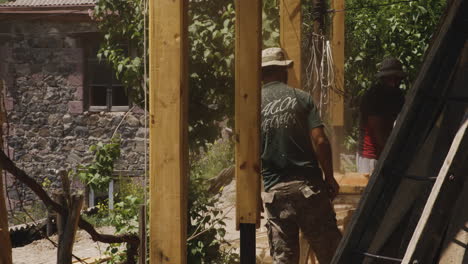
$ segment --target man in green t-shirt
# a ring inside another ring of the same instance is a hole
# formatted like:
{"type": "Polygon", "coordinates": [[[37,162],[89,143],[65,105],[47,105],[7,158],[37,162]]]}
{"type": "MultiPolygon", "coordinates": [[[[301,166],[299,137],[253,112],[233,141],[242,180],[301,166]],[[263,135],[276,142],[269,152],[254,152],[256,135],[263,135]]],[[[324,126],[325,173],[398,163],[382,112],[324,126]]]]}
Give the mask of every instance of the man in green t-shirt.
{"type": "Polygon", "coordinates": [[[294,264],[298,262],[299,256],[299,229],[303,234],[316,254],[320,264],[330,263],[341,238],[341,234],[337,227],[335,213],[331,202],[338,194],[339,186],[333,175],[331,148],[327,137],[324,132],[324,126],[310,95],[304,91],[287,86],[287,69],[293,62],[284,58],[284,51],[280,48],[270,48],[262,51],[262,101],[261,105],[262,165],[262,174],[265,192],[263,198],[267,214],[267,227],[271,254],[275,264],[294,264]]]}

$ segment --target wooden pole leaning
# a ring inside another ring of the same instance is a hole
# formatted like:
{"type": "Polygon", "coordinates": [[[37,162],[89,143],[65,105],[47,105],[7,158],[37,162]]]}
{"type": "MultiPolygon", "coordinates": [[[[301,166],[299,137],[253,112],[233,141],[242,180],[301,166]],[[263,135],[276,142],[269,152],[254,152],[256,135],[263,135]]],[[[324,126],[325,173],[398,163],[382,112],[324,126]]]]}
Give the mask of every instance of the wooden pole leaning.
{"type": "Polygon", "coordinates": [[[235,68],[235,135],[236,145],[235,149],[236,163],[235,173],[236,177],[236,224],[241,233],[241,263],[255,263],[255,230],[260,224],[260,207],[261,203],[260,194],[260,128],[261,74],[260,70],[261,64],[261,40],[262,28],[261,19],[262,9],[261,0],[236,0],[236,23],[235,68]]]}
{"type": "Polygon", "coordinates": [[[187,20],[188,0],[158,0],[149,2],[150,17],[149,21],[150,105],[150,199],[150,264],[168,263],[175,264],[186,264],[186,259],[188,174],[187,113],[188,98],[187,39],[187,20]]]}

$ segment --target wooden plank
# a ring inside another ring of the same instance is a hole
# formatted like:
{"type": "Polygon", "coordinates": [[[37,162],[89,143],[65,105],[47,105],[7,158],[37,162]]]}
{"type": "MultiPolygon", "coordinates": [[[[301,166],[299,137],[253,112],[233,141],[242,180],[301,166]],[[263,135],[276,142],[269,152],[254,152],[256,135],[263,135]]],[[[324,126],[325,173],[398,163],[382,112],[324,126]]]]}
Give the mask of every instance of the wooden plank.
{"type": "Polygon", "coordinates": [[[260,212],[259,207],[260,201],[260,118],[261,80],[260,76],[261,56],[261,0],[236,0],[236,32],[235,73],[235,126],[236,144],[235,148],[236,162],[236,222],[238,230],[240,224],[254,224],[259,228],[260,220],[260,212]]]}
{"type": "MultiPolygon", "coordinates": [[[[6,206],[5,195],[6,189],[3,183],[3,173],[0,167],[0,245],[2,245],[0,248],[0,264],[12,264],[12,251],[9,231],[8,226],[8,214],[6,206]]],[[[3,106],[4,84],[3,80],[0,80],[0,131],[4,130],[3,129],[3,125],[6,119],[6,111],[3,106]]],[[[0,145],[3,146],[3,138],[4,137],[0,136],[0,145]]],[[[0,133],[2,135],[4,133],[0,133]]],[[[8,152],[8,148],[6,151],[8,152]]]]}
{"type": "Polygon", "coordinates": [[[468,245],[468,210],[466,210],[466,201],[468,201],[468,182],[466,179],[463,189],[453,210],[453,212],[458,212],[452,214],[450,221],[449,227],[442,248],[441,256],[438,262],[440,264],[454,264],[465,263],[468,259],[468,249],[466,245],[468,245]]]}
{"type": "MultiPolygon", "coordinates": [[[[406,264],[415,262],[422,263],[428,260],[428,255],[433,257],[435,254],[434,250],[439,248],[437,241],[441,239],[441,235],[447,224],[447,217],[450,213],[466,180],[466,171],[468,168],[465,161],[468,160],[468,135],[467,131],[468,123],[468,114],[460,129],[454,139],[448,154],[436,180],[415,231],[409,244],[402,263],[406,264]]],[[[429,260],[432,260],[430,256],[429,260]]]]}
{"type": "Polygon", "coordinates": [[[302,88],[302,54],[301,50],[302,38],[302,30],[301,32],[302,19],[301,0],[280,0],[280,45],[285,51],[287,59],[293,60],[293,66],[288,69],[288,85],[295,88],[302,88]]]}
{"type": "Polygon", "coordinates": [[[187,117],[188,93],[187,74],[188,70],[187,49],[187,20],[188,0],[175,0],[171,1],[149,1],[150,19],[149,23],[150,89],[150,199],[150,263],[186,263],[187,215],[188,170],[187,117]]]}
{"type": "Polygon", "coordinates": [[[467,5],[466,1],[454,0],[434,39],[429,48],[419,74],[413,86],[407,96],[405,105],[371,178],[349,227],[342,240],[332,263],[362,263],[363,257],[362,252],[367,250],[384,215],[394,194],[402,178],[401,170],[405,170],[413,160],[415,151],[419,149],[432,125],[446,101],[441,100],[428,100],[424,97],[430,93],[440,99],[447,92],[448,81],[467,35],[463,20],[467,5]]]}

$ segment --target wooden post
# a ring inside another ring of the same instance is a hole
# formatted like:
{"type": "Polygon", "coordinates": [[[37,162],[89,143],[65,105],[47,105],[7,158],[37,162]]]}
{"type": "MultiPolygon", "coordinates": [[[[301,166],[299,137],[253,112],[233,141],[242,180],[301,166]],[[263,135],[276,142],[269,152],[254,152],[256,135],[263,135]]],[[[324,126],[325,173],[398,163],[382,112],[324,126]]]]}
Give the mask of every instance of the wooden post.
{"type": "Polygon", "coordinates": [[[150,216],[150,257],[152,264],[157,263],[186,264],[187,219],[188,162],[187,125],[188,86],[187,81],[188,64],[187,53],[187,12],[188,0],[149,1],[150,17],[149,21],[150,93],[150,216]]]}
{"type": "Polygon", "coordinates": [[[70,201],[69,212],[66,221],[65,227],[63,231],[63,237],[62,235],[59,241],[58,256],[58,263],[65,264],[72,264],[72,256],[73,246],[78,225],[78,222],[80,218],[80,214],[84,199],[82,195],[71,195],[70,201]]]}
{"type": "MultiPolygon", "coordinates": [[[[59,255],[62,250],[63,244],[60,242],[64,240],[63,239],[66,226],[66,223],[68,215],[64,215],[57,213],[56,216],[56,226],[57,230],[58,242],[57,259],[59,259],[59,255]]],[[[54,194],[54,200],[64,208],[69,208],[67,202],[63,193],[59,192],[54,194]]],[[[56,262],[59,263],[61,262],[56,262]]]]}
{"type": "Polygon", "coordinates": [[[261,0],[236,0],[236,39],[235,62],[235,131],[236,145],[235,149],[236,161],[236,224],[241,233],[241,263],[255,263],[255,236],[250,235],[260,224],[260,212],[259,208],[260,200],[260,124],[261,76],[260,78],[262,28],[261,19],[262,15],[261,0]]]}
{"type": "MultiPolygon", "coordinates": [[[[338,91],[344,91],[344,65],[345,61],[344,57],[345,27],[345,11],[341,12],[337,12],[333,13],[332,32],[332,51],[334,62],[335,82],[335,86],[330,95],[331,108],[330,111],[330,119],[333,133],[332,138],[332,147],[334,170],[341,170],[340,157],[344,140],[344,95],[338,91]]],[[[345,6],[344,0],[332,0],[331,2],[333,10],[344,10],[345,6]]]]}
{"type": "Polygon", "coordinates": [[[288,85],[295,88],[302,88],[302,54],[301,50],[302,38],[302,32],[301,28],[302,22],[301,0],[280,0],[280,45],[285,51],[287,59],[293,60],[293,66],[288,69],[288,85]]]}
{"type": "MultiPolygon", "coordinates": [[[[0,170],[0,246],[0,264],[12,264],[12,251],[9,231],[8,226],[8,215],[5,200],[5,191],[3,183],[3,175],[1,167],[0,170]]],[[[3,106],[4,95],[3,86],[3,80],[0,80],[0,132],[3,130],[3,125],[5,121],[6,117],[6,112],[3,106]]],[[[3,133],[0,133],[0,141],[0,145],[3,146],[3,133]]],[[[8,146],[6,150],[8,153],[8,146]]]]}
{"type": "Polygon", "coordinates": [[[147,237],[146,226],[146,208],[145,204],[140,206],[139,217],[139,235],[140,239],[139,254],[139,264],[146,264],[146,241],[147,237]]]}

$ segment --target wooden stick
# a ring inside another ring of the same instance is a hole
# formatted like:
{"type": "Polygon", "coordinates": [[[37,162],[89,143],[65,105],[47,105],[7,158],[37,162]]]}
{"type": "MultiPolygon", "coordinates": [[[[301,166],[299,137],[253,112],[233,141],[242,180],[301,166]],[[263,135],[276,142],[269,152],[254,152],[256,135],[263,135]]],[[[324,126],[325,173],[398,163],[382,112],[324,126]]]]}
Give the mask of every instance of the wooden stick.
{"type": "Polygon", "coordinates": [[[72,195],[70,202],[69,213],[66,220],[66,224],[64,229],[63,234],[60,238],[59,242],[58,255],[58,263],[65,264],[72,264],[72,254],[75,237],[78,226],[78,222],[80,218],[80,214],[84,199],[82,195],[72,195]]]}

